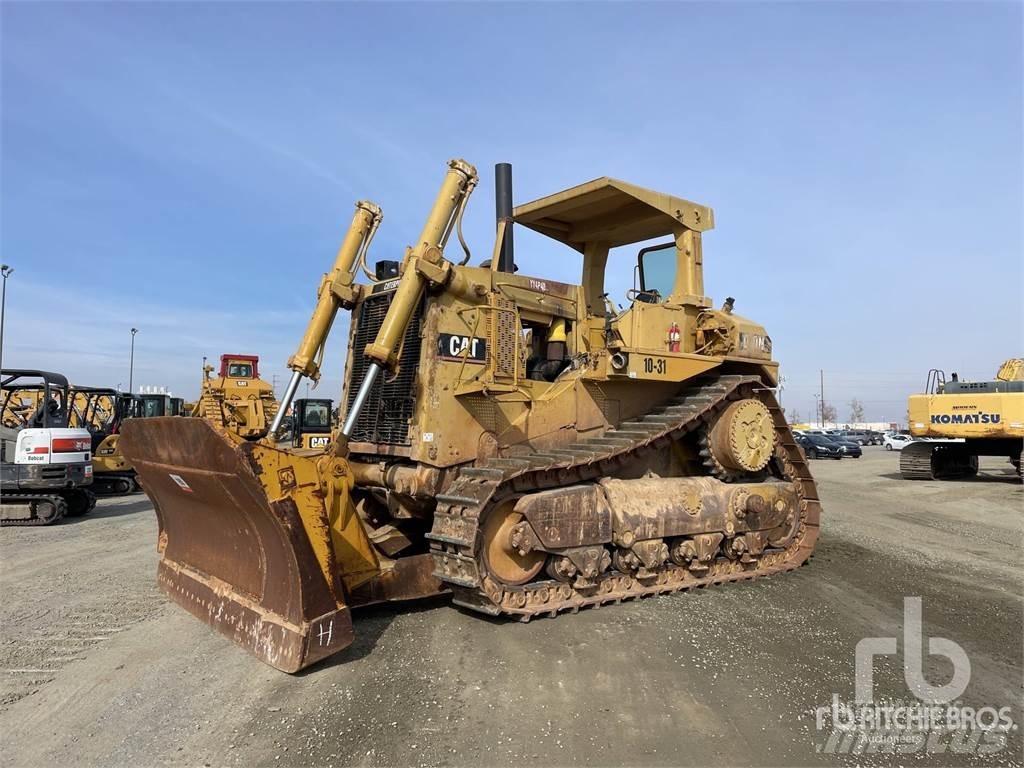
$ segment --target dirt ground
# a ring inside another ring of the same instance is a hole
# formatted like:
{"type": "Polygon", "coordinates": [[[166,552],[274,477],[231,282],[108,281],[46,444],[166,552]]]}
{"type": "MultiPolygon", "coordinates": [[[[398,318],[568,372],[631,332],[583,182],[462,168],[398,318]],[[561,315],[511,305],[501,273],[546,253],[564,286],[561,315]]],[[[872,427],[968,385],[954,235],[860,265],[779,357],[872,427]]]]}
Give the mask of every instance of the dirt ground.
{"type": "MultiPolygon", "coordinates": [[[[156,586],[156,520],[144,495],[102,500],[94,515],[51,528],[0,530],[0,734],[3,765],[368,765],[565,765],[1022,764],[1021,731],[1011,730],[1006,747],[994,754],[831,755],[815,722],[815,709],[853,698],[855,645],[870,636],[902,637],[904,596],[922,597],[925,636],[941,636],[960,644],[970,660],[971,678],[961,700],[972,707],[1011,705],[1014,722],[1022,722],[1022,542],[1024,495],[1006,460],[983,460],[982,476],[971,482],[914,483],[899,479],[896,454],[869,447],[862,459],[813,463],[824,505],[822,538],[813,561],[797,573],[520,624],[480,618],[438,602],[358,612],[355,644],[340,656],[295,677],[264,666],[163,598],[156,586]]],[[[875,695],[908,699],[902,663],[896,657],[876,660],[875,695]]],[[[949,680],[953,666],[940,657],[926,655],[925,675],[936,684],[949,680]]]]}

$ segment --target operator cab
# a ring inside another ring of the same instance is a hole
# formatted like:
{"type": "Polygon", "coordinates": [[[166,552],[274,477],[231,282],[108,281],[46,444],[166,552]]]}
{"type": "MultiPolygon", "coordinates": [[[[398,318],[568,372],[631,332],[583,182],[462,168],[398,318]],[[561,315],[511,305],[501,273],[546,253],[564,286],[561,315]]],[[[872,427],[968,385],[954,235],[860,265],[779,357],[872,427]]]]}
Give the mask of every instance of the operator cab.
{"type": "MultiPolygon", "coordinates": [[[[4,415],[4,423],[0,433],[0,454],[5,462],[14,460],[14,452],[21,433],[30,434],[27,430],[69,430],[69,398],[70,386],[66,378],[60,374],[44,371],[21,369],[5,369],[0,374],[0,410],[4,415]]],[[[88,434],[82,430],[74,429],[75,433],[88,434]]],[[[50,449],[46,447],[45,454],[49,457],[50,449]]],[[[37,455],[45,455],[41,448],[37,455]]],[[[84,460],[89,461],[87,451],[84,460]]]]}
{"type": "Polygon", "coordinates": [[[514,222],[572,247],[583,255],[582,294],[589,327],[580,330],[592,340],[587,346],[608,349],[611,354],[611,375],[658,378],[669,375],[670,356],[688,357],[687,371],[717,364],[726,356],[762,363],[771,361],[771,342],[763,327],[733,313],[733,300],[729,298],[720,310],[713,309],[711,299],[704,295],[702,236],[715,225],[712,208],[611,178],[604,177],[514,208],[514,222]],[[651,243],[639,249],[633,287],[626,295],[629,306],[624,309],[615,305],[604,288],[609,253],[614,249],[651,243]],[[652,370],[642,370],[639,361],[652,370]],[[631,363],[630,353],[638,353],[631,363]]]}
{"type": "Polygon", "coordinates": [[[222,355],[219,375],[223,378],[240,379],[254,379],[258,378],[258,356],[248,355],[222,355]]]}
{"type": "Polygon", "coordinates": [[[145,394],[137,396],[140,404],[140,416],[144,418],[159,417],[170,415],[170,396],[165,394],[145,394]]]}
{"type": "Polygon", "coordinates": [[[329,399],[302,398],[294,401],[292,443],[294,447],[324,449],[329,444],[332,427],[333,401],[329,399]]]}
{"type": "Polygon", "coordinates": [[[94,454],[107,435],[117,434],[124,419],[136,415],[137,411],[136,400],[132,395],[120,392],[112,388],[103,388],[75,386],[72,390],[71,397],[72,409],[70,425],[80,427],[89,431],[92,438],[92,445],[94,454]]]}

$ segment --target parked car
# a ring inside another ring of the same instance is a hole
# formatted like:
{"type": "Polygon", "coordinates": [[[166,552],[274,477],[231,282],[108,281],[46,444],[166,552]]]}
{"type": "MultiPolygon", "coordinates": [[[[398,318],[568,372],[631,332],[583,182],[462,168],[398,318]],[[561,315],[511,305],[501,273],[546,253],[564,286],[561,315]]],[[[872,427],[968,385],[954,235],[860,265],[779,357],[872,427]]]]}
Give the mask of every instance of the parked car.
{"type": "Polygon", "coordinates": [[[884,438],[883,443],[885,450],[900,450],[907,445],[916,440],[912,435],[896,433],[888,435],[884,438]]]}
{"type": "Polygon", "coordinates": [[[808,434],[796,436],[796,443],[800,445],[808,459],[830,458],[835,459],[841,459],[845,452],[845,448],[824,435],[808,434]]]}
{"type": "Polygon", "coordinates": [[[860,458],[863,454],[861,444],[856,441],[837,436],[829,436],[830,439],[845,449],[844,457],[860,458]]]}
{"type": "Polygon", "coordinates": [[[875,433],[865,430],[844,430],[839,434],[843,439],[855,442],[860,446],[864,446],[874,444],[876,444],[881,441],[875,437],[875,433]]]}

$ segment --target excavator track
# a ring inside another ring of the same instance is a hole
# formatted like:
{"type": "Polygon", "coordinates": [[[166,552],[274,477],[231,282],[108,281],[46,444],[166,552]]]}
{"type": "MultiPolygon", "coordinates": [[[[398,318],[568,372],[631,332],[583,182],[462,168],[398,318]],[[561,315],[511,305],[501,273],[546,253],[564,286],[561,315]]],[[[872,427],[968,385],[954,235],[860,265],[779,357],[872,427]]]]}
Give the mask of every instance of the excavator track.
{"type": "Polygon", "coordinates": [[[900,469],[902,477],[909,480],[929,480],[967,478],[975,476],[978,468],[977,457],[962,453],[957,449],[964,444],[954,442],[946,443],[935,441],[913,442],[903,448],[900,453],[900,469]]]}
{"type": "Polygon", "coordinates": [[[79,487],[69,491],[65,491],[64,498],[67,505],[66,517],[78,517],[86,515],[94,509],[96,505],[96,495],[91,489],[79,487]]]}
{"type": "Polygon", "coordinates": [[[428,534],[435,566],[434,575],[452,590],[455,604],[491,615],[508,614],[526,621],[537,615],[556,616],[559,612],[727,582],[746,580],[795,569],[809,559],[818,535],[820,504],[811,473],[775,398],[758,377],[731,375],[704,379],[661,406],[602,435],[569,446],[520,456],[487,459],[464,471],[438,500],[432,531],[428,534]],[[532,581],[517,587],[501,583],[488,574],[482,554],[481,525],[488,513],[509,497],[615,476],[616,470],[638,452],[665,450],[671,441],[709,426],[730,402],[744,398],[758,398],[769,408],[775,431],[775,454],[772,462],[783,478],[793,483],[798,499],[798,517],[784,546],[768,550],[752,563],[718,557],[700,574],[666,561],[652,577],[641,580],[611,568],[584,590],[559,580],[532,581]]]}
{"type": "Polygon", "coordinates": [[[935,480],[932,469],[932,455],[933,447],[931,443],[912,443],[900,450],[900,471],[904,479],[919,480],[935,480]]]}
{"type": "Polygon", "coordinates": [[[94,475],[93,489],[94,493],[104,495],[126,495],[140,491],[136,478],[132,475],[123,473],[101,473],[94,475]]]}
{"type": "Polygon", "coordinates": [[[32,517],[24,518],[8,518],[0,515],[0,527],[21,527],[50,525],[58,522],[67,515],[68,505],[65,499],[59,494],[50,494],[34,492],[16,491],[9,491],[4,494],[2,502],[5,506],[10,502],[22,503],[33,506],[40,503],[47,505],[52,505],[54,512],[43,517],[38,516],[35,508],[32,509],[32,517]]]}

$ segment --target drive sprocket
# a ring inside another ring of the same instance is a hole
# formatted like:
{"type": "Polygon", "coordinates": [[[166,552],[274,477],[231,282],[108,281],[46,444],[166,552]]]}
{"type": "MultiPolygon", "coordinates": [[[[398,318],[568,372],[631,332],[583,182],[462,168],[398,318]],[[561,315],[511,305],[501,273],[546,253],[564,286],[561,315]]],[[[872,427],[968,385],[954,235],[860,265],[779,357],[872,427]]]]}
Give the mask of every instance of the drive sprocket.
{"type": "Polygon", "coordinates": [[[711,474],[725,481],[731,481],[746,477],[756,476],[764,472],[775,451],[775,431],[770,411],[763,402],[755,398],[745,398],[731,403],[716,419],[705,428],[701,438],[701,455],[707,468],[711,474]]]}

